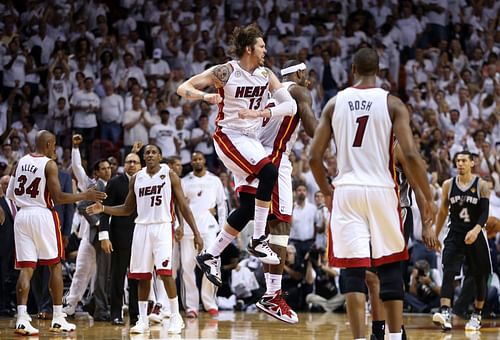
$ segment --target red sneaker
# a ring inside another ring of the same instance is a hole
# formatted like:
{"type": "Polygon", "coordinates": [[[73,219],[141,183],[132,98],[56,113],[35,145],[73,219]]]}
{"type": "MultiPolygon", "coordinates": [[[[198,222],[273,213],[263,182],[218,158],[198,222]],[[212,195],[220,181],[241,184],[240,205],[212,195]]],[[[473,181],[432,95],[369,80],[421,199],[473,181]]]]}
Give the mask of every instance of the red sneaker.
{"type": "Polygon", "coordinates": [[[207,312],[213,317],[217,317],[219,314],[218,310],[213,308],[211,310],[210,308],[207,312]]]}
{"type": "Polygon", "coordinates": [[[264,295],[256,304],[257,308],[270,315],[278,319],[287,323],[294,324],[299,322],[298,317],[296,313],[292,310],[283,297],[281,290],[279,290],[273,294],[268,295],[264,295]]]}

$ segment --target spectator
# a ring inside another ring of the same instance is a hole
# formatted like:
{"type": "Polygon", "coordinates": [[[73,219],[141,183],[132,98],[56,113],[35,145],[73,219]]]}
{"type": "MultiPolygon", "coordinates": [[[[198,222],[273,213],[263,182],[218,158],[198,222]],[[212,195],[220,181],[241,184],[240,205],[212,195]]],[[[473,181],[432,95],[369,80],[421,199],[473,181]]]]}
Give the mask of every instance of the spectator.
{"type": "Polygon", "coordinates": [[[314,220],[316,213],[316,206],[308,202],[307,197],[307,186],[302,182],[295,187],[294,194],[294,199],[295,201],[293,209],[290,237],[290,243],[294,245],[296,252],[295,256],[299,261],[303,261],[306,254],[310,251],[315,240],[315,229],[314,220]]]}
{"type": "Polygon", "coordinates": [[[122,132],[122,123],[124,116],[124,102],[122,97],[114,93],[114,85],[111,79],[107,78],[103,83],[105,92],[105,96],[101,100],[101,138],[110,141],[116,145],[120,140],[122,132]]]}
{"type": "Polygon", "coordinates": [[[161,122],[152,126],[149,132],[149,142],[158,146],[161,150],[163,157],[168,158],[174,155],[178,155],[180,141],[178,141],[174,131],[174,127],[169,124],[169,118],[170,114],[168,110],[164,110],[160,112],[161,122]]]}
{"type": "Polygon", "coordinates": [[[154,123],[149,113],[145,109],[141,107],[141,96],[135,95],[132,99],[132,109],[125,112],[123,120],[124,134],[124,145],[128,151],[130,151],[134,142],[141,141],[144,145],[148,143],[149,137],[148,130],[154,123]]]}
{"type": "Polygon", "coordinates": [[[428,262],[425,260],[420,260],[416,262],[411,274],[410,279],[409,292],[405,293],[404,301],[409,311],[419,313],[428,313],[432,309],[440,306],[440,300],[439,302],[442,277],[440,273],[437,269],[431,269],[428,262]]]}

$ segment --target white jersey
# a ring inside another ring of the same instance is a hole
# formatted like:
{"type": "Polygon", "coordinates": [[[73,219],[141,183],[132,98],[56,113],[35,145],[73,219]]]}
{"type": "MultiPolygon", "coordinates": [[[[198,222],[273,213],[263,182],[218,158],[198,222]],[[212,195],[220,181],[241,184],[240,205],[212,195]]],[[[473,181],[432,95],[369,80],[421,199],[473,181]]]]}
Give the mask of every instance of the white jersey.
{"type": "Polygon", "coordinates": [[[171,223],[174,221],[173,212],[174,214],[171,184],[169,172],[170,170],[167,165],[161,164],[158,172],[151,177],[147,172],[147,167],[140,170],[136,175],[134,187],[137,207],[137,217],[134,222],[137,224],[148,224],[171,223]]]}
{"type": "MultiPolygon", "coordinates": [[[[300,124],[300,117],[297,112],[294,116],[278,116],[263,120],[263,127],[259,133],[259,139],[267,150],[272,149],[271,158],[277,157],[284,153],[287,157],[292,149],[292,148],[296,141],[300,124]]],[[[283,82],[282,85],[288,90],[290,86],[295,85],[295,82],[283,82]]],[[[267,107],[271,107],[274,106],[274,98],[269,100],[267,107]]]]}
{"type": "MultiPolygon", "coordinates": [[[[220,205],[225,205],[225,193],[222,183],[218,177],[209,172],[208,172],[202,177],[195,176],[193,172],[191,172],[181,179],[184,194],[185,194],[190,208],[193,213],[196,223],[201,234],[213,231],[215,233],[220,230],[219,224],[213,215],[210,210],[220,205]]],[[[192,234],[191,228],[185,228],[185,234],[192,234]]]]}
{"type": "Polygon", "coordinates": [[[252,74],[241,68],[236,60],[228,62],[232,66],[233,70],[227,82],[223,87],[218,89],[218,93],[222,98],[222,102],[220,103],[216,122],[217,127],[239,130],[243,133],[250,133],[254,134],[261,128],[262,122],[262,118],[246,119],[242,119],[238,117],[238,110],[245,109],[260,110],[265,107],[268,96],[270,72],[266,67],[257,67],[252,74]]]}
{"type": "Polygon", "coordinates": [[[337,150],[337,157],[338,173],[333,182],[334,186],[347,185],[356,185],[395,188],[395,169],[393,155],[393,140],[392,123],[388,109],[388,92],[379,88],[368,88],[360,89],[351,87],[337,93],[335,107],[332,118],[333,135],[337,150]]]}
{"type": "Polygon", "coordinates": [[[14,182],[11,181],[14,185],[13,191],[15,203],[19,208],[30,207],[40,207],[52,209],[54,205],[47,186],[45,171],[46,164],[50,161],[50,158],[40,155],[27,154],[20,159],[16,169],[14,182]]]}

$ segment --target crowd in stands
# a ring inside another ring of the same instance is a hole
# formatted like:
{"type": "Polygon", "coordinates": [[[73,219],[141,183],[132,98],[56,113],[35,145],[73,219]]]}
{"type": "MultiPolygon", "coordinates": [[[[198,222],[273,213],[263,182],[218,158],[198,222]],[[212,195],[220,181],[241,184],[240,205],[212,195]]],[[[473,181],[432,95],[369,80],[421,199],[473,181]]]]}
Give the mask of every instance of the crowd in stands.
{"type": "MultiPolygon", "coordinates": [[[[319,119],[323,105],[340,90],[352,84],[350,68],[353,52],[364,45],[376,48],[380,57],[379,86],[402,98],[410,111],[414,137],[427,164],[428,176],[434,189],[436,202],[440,202],[440,186],[444,180],[456,174],[452,159],[457,152],[466,149],[475,154],[475,172],[491,183],[490,215],[500,216],[500,2],[491,0],[472,1],[462,0],[358,0],[336,1],[321,0],[299,1],[275,0],[242,1],[222,0],[90,0],[22,1],[0,0],[0,143],[0,175],[8,175],[14,165],[24,154],[34,151],[34,140],[38,130],[47,129],[55,133],[58,141],[58,162],[61,168],[71,171],[71,135],[77,133],[83,135],[82,162],[90,169],[94,161],[111,155],[119,171],[134,142],[157,143],[164,157],[180,156],[184,175],[191,170],[191,155],[195,150],[205,155],[208,169],[219,176],[225,188],[229,210],[237,205],[231,175],[225,172],[215,153],[212,139],[218,108],[203,101],[183,101],[175,91],[185,79],[210,67],[231,60],[227,50],[229,37],[236,26],[256,23],[265,34],[267,48],[266,65],[278,75],[285,61],[296,59],[307,64],[314,112],[319,119]]],[[[292,153],[295,204],[283,286],[288,293],[287,301],[294,309],[335,311],[344,305],[339,291],[339,269],[329,267],[325,254],[328,211],[308,166],[309,137],[301,131],[292,153]]],[[[409,245],[412,259],[408,262],[406,311],[428,312],[437,306],[441,279],[439,254],[426,250],[421,240],[419,213],[415,206],[414,230],[409,245]]],[[[245,308],[253,302],[259,286],[239,288],[231,284],[231,271],[249,268],[258,282],[262,279],[253,261],[238,264],[246,250],[241,240],[222,260],[224,287],[218,291],[229,307],[245,308]]],[[[500,247],[499,237],[492,233],[490,240],[494,269],[491,281],[490,313],[498,312],[500,266],[496,261],[500,247]]],[[[333,153],[324,157],[330,176],[336,174],[336,159],[333,153]]],[[[470,303],[458,304],[460,314],[466,314],[470,303]]]]}

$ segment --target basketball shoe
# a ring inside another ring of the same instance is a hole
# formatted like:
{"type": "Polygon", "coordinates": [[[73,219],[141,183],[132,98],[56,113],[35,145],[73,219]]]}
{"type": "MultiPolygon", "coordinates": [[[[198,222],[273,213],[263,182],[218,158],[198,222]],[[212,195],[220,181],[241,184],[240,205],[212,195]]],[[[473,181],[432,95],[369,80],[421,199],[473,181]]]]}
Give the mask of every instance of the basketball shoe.
{"type": "Polygon", "coordinates": [[[277,254],[269,247],[266,236],[262,235],[259,239],[252,239],[247,248],[250,253],[254,256],[260,259],[263,263],[267,264],[276,265],[280,263],[280,260],[277,254]]]}
{"type": "Polygon", "coordinates": [[[16,321],[16,326],[15,333],[18,334],[28,336],[34,335],[38,335],[39,334],[39,330],[35,328],[31,325],[31,321],[32,321],[30,316],[26,314],[27,315],[18,316],[17,320],[16,321]]]}
{"type": "Polygon", "coordinates": [[[52,332],[60,333],[61,332],[68,332],[75,331],[76,329],[76,325],[71,323],[68,323],[65,318],[67,314],[63,313],[59,315],[54,315],[53,320],[52,318],[51,326],[49,330],[52,332]]]}
{"type": "Polygon", "coordinates": [[[451,316],[450,309],[448,308],[440,308],[439,312],[436,312],[433,316],[432,321],[437,325],[441,326],[441,327],[444,331],[448,331],[452,329],[451,316]]]}
{"type": "Polygon", "coordinates": [[[466,323],[465,328],[466,331],[479,331],[481,327],[481,315],[480,315],[476,313],[472,313],[472,314],[469,321],[466,323]]]}
{"type": "Polygon", "coordinates": [[[279,320],[283,321],[287,323],[294,324],[298,322],[298,317],[296,313],[292,310],[283,297],[281,290],[279,290],[274,293],[262,296],[262,297],[256,304],[257,307],[264,312],[274,317],[279,320]]]}
{"type": "Polygon", "coordinates": [[[168,329],[168,333],[176,334],[180,334],[185,325],[181,315],[179,313],[175,313],[171,315],[170,322],[168,329]]]}
{"type": "Polygon", "coordinates": [[[212,282],[215,286],[219,287],[222,285],[220,269],[220,257],[218,256],[216,257],[206,252],[195,257],[198,265],[210,282],[212,282]]]}
{"type": "Polygon", "coordinates": [[[149,322],[147,318],[143,319],[140,316],[138,320],[136,323],[136,325],[131,328],[130,329],[130,333],[135,334],[141,334],[148,333],[150,330],[149,326],[149,322]]]}
{"type": "Polygon", "coordinates": [[[161,303],[156,303],[153,308],[151,312],[148,316],[149,321],[153,323],[161,323],[163,319],[168,318],[172,315],[171,314],[163,310],[161,303]]]}

